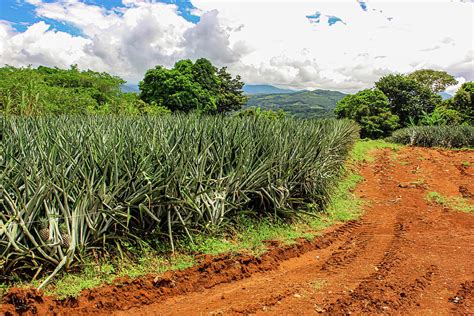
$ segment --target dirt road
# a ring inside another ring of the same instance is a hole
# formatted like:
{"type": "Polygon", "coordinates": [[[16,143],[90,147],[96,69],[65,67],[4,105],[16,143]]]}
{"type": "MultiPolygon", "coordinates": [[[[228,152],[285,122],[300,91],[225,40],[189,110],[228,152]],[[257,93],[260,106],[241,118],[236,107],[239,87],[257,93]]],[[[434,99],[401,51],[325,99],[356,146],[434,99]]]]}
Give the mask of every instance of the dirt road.
{"type": "Polygon", "coordinates": [[[357,193],[368,202],[365,213],[360,221],[349,222],[330,231],[311,242],[303,241],[292,247],[275,247],[261,258],[224,256],[215,258],[205,257],[199,266],[185,271],[170,273],[160,278],[128,281],[119,286],[110,286],[86,292],[78,299],[60,303],[44,297],[42,304],[34,294],[17,293],[17,299],[23,299],[27,311],[68,313],[72,314],[98,312],[121,315],[147,315],[294,314],[343,313],[424,314],[474,314],[474,214],[457,212],[426,200],[427,193],[434,191],[445,197],[464,197],[474,204],[474,152],[460,152],[413,148],[405,148],[396,153],[388,149],[377,151],[375,162],[362,167],[361,173],[366,180],[357,187],[357,193]]]}

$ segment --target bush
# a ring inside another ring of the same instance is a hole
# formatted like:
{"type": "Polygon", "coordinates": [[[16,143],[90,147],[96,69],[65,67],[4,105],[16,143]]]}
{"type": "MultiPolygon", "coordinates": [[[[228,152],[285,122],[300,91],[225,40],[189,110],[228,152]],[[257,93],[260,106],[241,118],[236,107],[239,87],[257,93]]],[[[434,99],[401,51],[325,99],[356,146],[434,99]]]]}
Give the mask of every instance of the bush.
{"type": "Polygon", "coordinates": [[[105,107],[118,102],[121,95],[120,86],[125,82],[120,78],[104,73],[89,71],[80,71],[75,65],[67,70],[41,66],[35,69],[30,67],[20,68],[6,66],[0,68],[0,113],[20,115],[35,115],[48,113],[52,114],[101,112],[105,107]]]}
{"type": "Polygon", "coordinates": [[[260,216],[292,217],[299,214],[300,207],[310,202],[324,209],[346,158],[357,136],[357,126],[346,120],[304,120],[288,119],[270,120],[254,118],[185,116],[164,116],[126,117],[114,116],[0,117],[2,153],[0,157],[0,233],[1,275],[6,277],[12,273],[34,273],[55,268],[71,268],[92,250],[123,251],[123,245],[136,245],[148,240],[173,245],[173,236],[195,230],[202,231],[233,220],[244,213],[260,216]]]}
{"type": "Polygon", "coordinates": [[[20,68],[6,66],[0,68],[0,114],[9,115],[20,115],[25,116],[53,114],[57,115],[66,114],[112,114],[135,115],[141,114],[156,115],[162,115],[170,112],[166,107],[144,102],[134,93],[122,93],[120,88],[124,81],[120,78],[108,74],[91,71],[81,71],[74,65],[69,70],[41,66],[35,69],[30,67],[20,68]]]}
{"type": "Polygon", "coordinates": [[[389,139],[391,141],[396,143],[412,145],[416,146],[429,147],[461,148],[466,147],[474,147],[474,126],[424,126],[410,127],[395,131],[389,139]]]}
{"type": "Polygon", "coordinates": [[[361,128],[361,138],[381,138],[390,135],[392,131],[399,127],[399,117],[391,113],[389,106],[389,100],[383,93],[383,92],[377,89],[368,89],[357,92],[355,95],[347,95],[336,104],[335,113],[339,118],[348,118],[353,120],[360,124],[361,128]]]}

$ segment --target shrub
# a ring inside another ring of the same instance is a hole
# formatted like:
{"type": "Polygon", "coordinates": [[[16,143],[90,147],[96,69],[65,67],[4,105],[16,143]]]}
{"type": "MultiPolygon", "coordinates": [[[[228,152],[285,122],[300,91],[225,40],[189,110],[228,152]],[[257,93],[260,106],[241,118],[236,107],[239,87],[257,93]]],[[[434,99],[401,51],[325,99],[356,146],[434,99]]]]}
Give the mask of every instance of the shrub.
{"type": "Polygon", "coordinates": [[[54,114],[100,112],[109,105],[118,102],[121,95],[120,86],[124,83],[122,79],[108,74],[91,71],[80,71],[75,65],[67,70],[41,66],[35,69],[30,67],[20,68],[6,66],[0,68],[0,113],[20,115],[54,114]]]}
{"type": "Polygon", "coordinates": [[[379,138],[388,136],[394,130],[399,127],[399,117],[391,113],[388,99],[383,92],[377,89],[367,89],[358,92],[353,95],[347,95],[337,103],[337,107],[335,109],[335,114],[340,118],[348,118],[353,120],[360,124],[361,128],[361,138],[379,138]]]}
{"type": "Polygon", "coordinates": [[[396,143],[427,147],[463,148],[464,147],[474,147],[474,126],[460,125],[462,126],[420,126],[410,127],[395,131],[389,139],[391,141],[396,143]]]}

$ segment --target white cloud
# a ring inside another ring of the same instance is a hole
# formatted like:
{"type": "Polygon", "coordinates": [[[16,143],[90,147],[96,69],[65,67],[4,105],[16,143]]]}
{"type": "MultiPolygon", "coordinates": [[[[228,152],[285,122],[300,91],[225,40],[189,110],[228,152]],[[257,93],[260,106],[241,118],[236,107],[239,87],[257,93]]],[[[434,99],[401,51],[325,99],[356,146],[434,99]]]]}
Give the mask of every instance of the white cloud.
{"type": "Polygon", "coordinates": [[[457,77],[454,79],[456,79],[458,83],[455,85],[447,88],[446,91],[448,93],[452,95],[454,95],[456,92],[461,86],[463,84],[467,81],[466,80],[464,77],[457,77]]]}
{"type": "Polygon", "coordinates": [[[337,88],[350,91],[370,86],[381,76],[390,72],[408,72],[425,67],[446,70],[457,76],[463,76],[470,80],[474,79],[473,68],[473,3],[441,2],[400,2],[378,1],[367,2],[368,10],[364,11],[356,1],[319,2],[315,1],[281,2],[257,1],[217,1],[193,0],[194,4],[204,10],[217,9],[222,19],[230,23],[242,23],[244,27],[241,32],[232,34],[230,41],[244,40],[248,46],[253,48],[252,53],[243,57],[240,62],[251,70],[243,77],[250,81],[266,82],[268,78],[281,85],[297,87],[310,87],[337,88]],[[327,15],[340,17],[346,24],[338,23],[331,26],[327,23],[327,15]],[[304,17],[321,12],[320,23],[314,23],[304,17]]]}
{"type": "Polygon", "coordinates": [[[0,62],[17,65],[38,64],[61,66],[77,63],[80,67],[108,71],[132,81],[138,81],[147,69],[157,64],[171,66],[177,59],[207,57],[220,66],[227,65],[232,73],[240,73],[245,81],[251,83],[268,83],[297,88],[325,88],[352,91],[371,86],[379,77],[391,72],[408,72],[422,68],[445,70],[464,80],[474,80],[473,14],[474,5],[470,3],[443,1],[394,2],[390,1],[366,1],[367,11],[363,11],[358,1],[277,1],[193,0],[193,12],[202,18],[198,24],[190,23],[180,16],[176,5],[143,0],[121,0],[126,7],[113,10],[83,3],[78,0],[64,0],[52,3],[38,0],[27,0],[35,5],[38,16],[70,24],[81,31],[80,37],[53,30],[44,22],[36,23],[20,34],[5,23],[0,23],[0,62]],[[312,23],[306,16],[321,12],[319,23],[312,23]],[[329,25],[328,16],[336,16],[345,22],[329,25]]]}
{"type": "Polygon", "coordinates": [[[183,47],[186,53],[185,56],[193,59],[202,57],[207,58],[220,65],[227,64],[237,63],[243,55],[247,53],[248,49],[243,41],[237,41],[231,48],[229,39],[230,35],[229,29],[228,29],[220,23],[217,10],[212,10],[203,14],[199,23],[195,26],[187,29],[183,34],[184,38],[183,47]]]}
{"type": "Polygon", "coordinates": [[[26,31],[19,33],[15,32],[9,25],[4,24],[0,24],[0,59],[2,64],[20,65],[25,66],[30,64],[37,65],[48,65],[62,67],[68,67],[71,63],[87,56],[82,49],[91,41],[80,37],[74,37],[66,33],[53,31],[46,23],[41,21],[28,27],[26,31]]]}

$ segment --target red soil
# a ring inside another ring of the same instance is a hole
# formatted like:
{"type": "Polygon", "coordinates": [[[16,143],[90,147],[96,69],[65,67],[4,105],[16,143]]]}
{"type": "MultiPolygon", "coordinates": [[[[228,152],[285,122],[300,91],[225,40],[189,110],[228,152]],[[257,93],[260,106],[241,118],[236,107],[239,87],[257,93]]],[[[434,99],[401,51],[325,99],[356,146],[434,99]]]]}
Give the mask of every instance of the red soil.
{"type": "Polygon", "coordinates": [[[296,245],[285,247],[274,246],[260,258],[244,255],[205,256],[198,266],[181,271],[167,273],[160,277],[149,276],[137,279],[123,279],[117,284],[84,291],[79,298],[60,301],[32,290],[13,289],[4,297],[0,311],[6,314],[106,314],[131,315],[248,314],[315,314],[320,313],[343,314],[474,314],[474,215],[454,211],[426,201],[426,194],[432,190],[449,197],[464,197],[474,204],[474,151],[459,152],[416,148],[404,148],[398,152],[397,158],[393,159],[393,152],[388,149],[378,151],[376,162],[360,167],[365,180],[355,191],[368,202],[365,214],[360,221],[353,221],[332,229],[312,241],[301,241],[296,245]]]}

